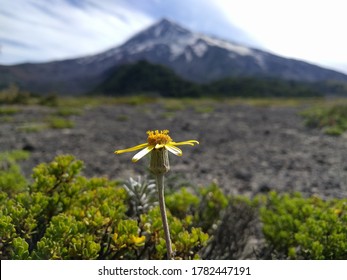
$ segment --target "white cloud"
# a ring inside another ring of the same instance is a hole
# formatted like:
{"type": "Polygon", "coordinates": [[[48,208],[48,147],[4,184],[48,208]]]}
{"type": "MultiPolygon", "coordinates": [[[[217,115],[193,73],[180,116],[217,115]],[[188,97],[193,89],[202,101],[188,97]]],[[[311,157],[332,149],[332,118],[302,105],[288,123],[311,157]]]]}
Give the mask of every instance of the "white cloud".
{"type": "Polygon", "coordinates": [[[0,42],[2,46],[2,52],[0,56],[0,63],[11,63],[27,61],[41,61],[86,55],[96,53],[121,43],[133,33],[139,31],[145,26],[153,22],[151,18],[141,13],[122,8],[121,6],[114,5],[114,1],[98,1],[94,0],[84,1],[84,6],[80,7],[74,6],[63,0],[40,1],[40,0],[5,0],[0,9],[0,20],[2,27],[0,30],[0,42]],[[21,45],[26,45],[31,46],[28,48],[21,45]],[[18,41],[18,45],[13,43],[18,41]]]}
{"type": "Polygon", "coordinates": [[[226,17],[215,4],[213,0],[187,0],[183,1],[171,0],[117,0],[121,2],[124,7],[144,13],[154,18],[159,19],[165,17],[174,20],[195,31],[205,33],[223,38],[248,44],[255,43],[252,39],[240,29],[235,27],[226,17]]]}
{"type": "Polygon", "coordinates": [[[347,19],[345,15],[345,0],[199,0],[187,0],[183,1],[165,0],[30,0],[1,0],[0,11],[0,43],[1,47],[0,64],[10,64],[27,61],[44,61],[77,57],[97,53],[120,44],[134,34],[162,17],[168,17],[194,30],[241,42],[270,51],[279,55],[304,60],[324,66],[342,70],[347,73],[347,41],[344,36],[347,19]]]}
{"type": "Polygon", "coordinates": [[[281,55],[300,59],[343,70],[347,73],[347,57],[346,53],[347,45],[347,41],[344,35],[347,24],[346,9],[346,5],[344,0],[304,0],[306,1],[294,0],[287,1],[265,0],[260,1],[252,0],[215,0],[216,5],[220,8],[233,24],[240,27],[249,34],[266,49],[281,55]]]}

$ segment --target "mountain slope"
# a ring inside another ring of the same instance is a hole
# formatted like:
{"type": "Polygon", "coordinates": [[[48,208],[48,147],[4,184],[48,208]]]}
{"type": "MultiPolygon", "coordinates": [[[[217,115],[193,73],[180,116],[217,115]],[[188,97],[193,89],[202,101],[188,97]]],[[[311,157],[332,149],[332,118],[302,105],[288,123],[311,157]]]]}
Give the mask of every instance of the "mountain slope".
{"type": "Polygon", "coordinates": [[[121,96],[135,94],[144,94],[153,96],[174,97],[199,97],[203,96],[226,97],[303,97],[322,96],[324,91],[322,91],[313,84],[307,82],[280,80],[282,79],[248,77],[228,78],[209,83],[199,84],[182,79],[170,69],[158,64],[152,64],[146,61],[140,61],[135,63],[125,64],[110,71],[107,79],[96,88],[92,93],[114,96],[121,96]]]}
{"type": "Polygon", "coordinates": [[[116,96],[138,93],[149,93],[153,95],[158,95],[166,97],[173,97],[196,96],[200,94],[200,87],[194,83],[184,80],[178,76],[171,70],[163,66],[151,64],[146,61],[140,61],[133,64],[128,64],[117,67],[114,71],[110,71],[110,74],[107,79],[96,88],[93,92],[116,96]]]}
{"type": "MultiPolygon", "coordinates": [[[[286,79],[305,81],[338,80],[347,81],[347,76],[338,72],[322,68],[311,64],[296,60],[283,58],[260,50],[250,48],[234,43],[192,32],[176,24],[166,20],[162,21],[135,36],[119,48],[111,50],[112,54],[126,61],[133,61],[141,59],[145,59],[154,63],[159,63],[167,66],[183,77],[193,81],[200,82],[210,81],[232,76],[234,77],[243,76],[259,76],[266,77],[271,76],[286,79]]],[[[95,58],[102,59],[102,56],[95,58]]]]}
{"type": "Polygon", "coordinates": [[[111,70],[123,65],[143,60],[168,67],[184,79],[200,83],[205,83],[228,77],[272,77],[289,80],[312,82],[332,80],[347,82],[347,75],[300,61],[276,56],[266,52],[208,36],[192,32],[170,21],[164,19],[136,35],[122,45],[111,49],[100,54],[81,58],[46,63],[32,64],[21,64],[13,66],[0,66],[0,88],[12,83],[17,84],[21,87],[39,93],[55,92],[61,94],[82,94],[90,91],[106,80],[111,70]]]}

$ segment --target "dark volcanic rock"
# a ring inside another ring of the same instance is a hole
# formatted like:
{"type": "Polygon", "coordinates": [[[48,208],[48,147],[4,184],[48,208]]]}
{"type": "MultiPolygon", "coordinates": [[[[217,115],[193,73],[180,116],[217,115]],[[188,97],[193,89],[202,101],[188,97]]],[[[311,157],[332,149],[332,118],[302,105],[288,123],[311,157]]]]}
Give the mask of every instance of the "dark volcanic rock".
{"type": "Polygon", "coordinates": [[[167,176],[172,177],[177,176],[195,185],[208,185],[215,180],[228,193],[236,193],[250,195],[271,190],[286,191],[300,191],[308,195],[317,194],[324,196],[343,197],[347,196],[347,143],[345,137],[332,137],[324,135],[319,131],[304,127],[302,120],[297,114],[299,108],[234,106],[217,102],[213,111],[208,113],[199,113],[189,107],[175,112],[167,112],[161,104],[104,106],[86,110],[83,115],[73,117],[76,124],[74,128],[61,130],[48,129],[33,133],[26,133],[17,129],[20,122],[42,118],[50,109],[29,107],[14,116],[15,120],[10,123],[0,123],[0,150],[23,149],[32,151],[30,159],[22,163],[22,168],[27,175],[31,174],[31,169],[40,162],[49,162],[58,154],[72,154],[85,162],[84,174],[88,176],[105,176],[116,179],[126,179],[130,176],[141,175],[147,172],[148,159],[144,158],[135,164],[131,162],[132,153],[114,156],[114,150],[130,147],[146,141],[146,131],[154,129],[169,129],[171,137],[176,141],[195,139],[200,140],[200,145],[194,147],[182,146],[183,157],[176,157],[170,154],[171,170],[167,176]]]}

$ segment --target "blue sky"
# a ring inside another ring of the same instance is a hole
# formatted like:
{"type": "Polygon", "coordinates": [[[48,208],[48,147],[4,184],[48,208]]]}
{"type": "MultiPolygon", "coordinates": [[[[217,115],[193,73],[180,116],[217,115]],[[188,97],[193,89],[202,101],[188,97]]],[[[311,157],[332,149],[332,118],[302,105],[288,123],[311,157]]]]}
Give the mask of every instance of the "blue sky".
{"type": "Polygon", "coordinates": [[[345,12],[345,0],[203,0],[0,0],[0,64],[13,64],[25,62],[42,62],[95,54],[121,44],[133,35],[162,18],[166,17],[195,31],[205,33],[265,50],[279,55],[303,60],[347,73],[347,40],[345,36],[347,23],[345,12]]]}

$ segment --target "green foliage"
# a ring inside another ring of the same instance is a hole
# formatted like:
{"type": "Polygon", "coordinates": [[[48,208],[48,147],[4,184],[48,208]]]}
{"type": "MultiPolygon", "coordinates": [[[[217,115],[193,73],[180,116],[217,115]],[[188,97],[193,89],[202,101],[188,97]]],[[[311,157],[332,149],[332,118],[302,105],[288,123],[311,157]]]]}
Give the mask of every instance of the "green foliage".
{"type": "MultiPolygon", "coordinates": [[[[210,240],[206,232],[210,235],[214,234],[219,225],[230,200],[223,193],[217,185],[211,184],[210,186],[194,190],[183,187],[176,192],[169,192],[165,197],[168,213],[168,221],[172,237],[173,247],[176,251],[176,258],[193,259],[200,257],[193,251],[187,249],[190,247],[200,251],[210,240]]],[[[144,208],[132,207],[133,216],[138,217],[136,213],[140,213],[141,227],[147,237],[146,247],[152,253],[145,253],[160,259],[165,257],[166,253],[166,248],[164,240],[159,209],[153,204],[154,198],[158,195],[152,191],[155,187],[151,181],[147,182],[147,191],[143,186],[144,181],[131,179],[127,183],[126,189],[131,199],[130,205],[136,204],[139,205],[146,204],[146,209],[150,209],[147,213],[142,214],[144,208]],[[152,238],[147,238],[150,232],[152,238]],[[152,203],[146,201],[149,198],[152,203]],[[142,203],[137,202],[143,199],[142,203]]],[[[240,236],[236,234],[233,240],[235,243],[239,244],[240,236]]],[[[238,226],[235,227],[231,226],[235,231],[245,230],[238,226]]],[[[232,214],[236,221],[240,214],[237,212],[232,214]]],[[[204,254],[208,258],[212,256],[211,252],[204,254]]],[[[217,246],[223,247],[217,240],[217,246]]],[[[244,248],[245,243],[239,245],[244,248]]],[[[222,224],[224,230],[226,225],[222,224]]],[[[231,216],[229,212],[226,216],[231,216]]],[[[244,239],[248,239],[246,235],[244,239]]],[[[235,205],[233,200],[232,205],[235,205]]]]}
{"type": "Polygon", "coordinates": [[[17,85],[12,85],[0,91],[0,104],[13,104],[28,105],[33,104],[49,106],[56,106],[57,104],[57,96],[53,95],[42,96],[33,94],[33,93],[20,89],[17,85]]]}
{"type": "MultiPolygon", "coordinates": [[[[157,201],[156,187],[153,181],[144,178],[130,179],[122,186],[105,178],[87,178],[80,175],[84,164],[70,155],[59,156],[49,163],[43,163],[34,168],[31,183],[27,182],[20,173],[17,161],[27,158],[29,154],[20,150],[0,154],[0,252],[0,259],[166,259],[166,249],[161,217],[157,201]]],[[[175,259],[233,259],[254,257],[247,247],[248,242],[256,230],[259,217],[262,223],[262,231],[267,243],[260,258],[299,259],[347,259],[347,199],[323,200],[317,197],[303,198],[300,194],[282,195],[273,192],[252,200],[242,197],[227,197],[216,184],[201,188],[182,188],[166,195],[167,213],[175,259]]]]}
{"type": "Polygon", "coordinates": [[[214,183],[209,186],[205,188],[201,188],[199,192],[202,197],[199,206],[198,218],[199,224],[204,230],[208,230],[213,228],[213,227],[216,222],[220,217],[222,210],[226,208],[228,204],[228,199],[223,193],[221,189],[214,183]]]}
{"type": "MultiPolygon", "coordinates": [[[[185,80],[179,76],[170,69],[164,66],[156,64],[152,64],[146,61],[139,61],[139,62],[120,66],[111,71],[108,78],[97,87],[93,92],[114,96],[121,96],[142,93],[146,93],[147,95],[167,97],[191,97],[214,96],[243,97],[312,97],[323,96],[322,88],[326,89],[323,85],[319,85],[296,81],[288,81],[274,78],[236,77],[227,78],[204,84],[200,84],[185,80]]],[[[214,108],[205,108],[203,109],[209,111],[214,108]]]]}
{"type": "Polygon", "coordinates": [[[194,96],[199,96],[201,92],[200,87],[192,82],[186,81],[178,76],[171,70],[163,66],[149,63],[145,61],[140,61],[134,64],[118,66],[104,82],[95,89],[95,92],[100,92],[109,95],[127,95],[142,92],[151,93],[155,95],[175,97],[194,96]]]}
{"type": "Polygon", "coordinates": [[[210,186],[199,188],[193,192],[188,189],[183,187],[177,192],[172,193],[166,196],[166,204],[172,214],[176,217],[183,219],[188,219],[192,228],[201,228],[203,232],[208,232],[210,237],[206,245],[200,252],[201,256],[205,259],[231,259],[248,258],[252,257],[254,252],[245,252],[245,249],[257,225],[258,211],[258,201],[248,199],[244,197],[227,197],[216,184],[211,184],[210,186]]]}
{"type": "Polygon", "coordinates": [[[28,248],[29,250],[29,246],[28,244],[24,239],[20,237],[17,237],[13,239],[13,250],[11,253],[12,259],[17,259],[19,260],[24,259],[28,259],[29,255],[28,248]]]}
{"type": "Polygon", "coordinates": [[[180,189],[180,191],[166,196],[166,197],[165,201],[168,208],[170,209],[171,213],[177,217],[183,218],[184,217],[189,213],[191,215],[198,211],[198,207],[200,202],[200,198],[196,195],[193,194],[187,190],[188,189],[184,187],[180,189]]]}
{"type": "Polygon", "coordinates": [[[21,91],[16,85],[10,85],[9,87],[0,91],[0,104],[28,104],[30,101],[31,97],[30,93],[21,91]]]}
{"type": "Polygon", "coordinates": [[[89,232],[88,226],[83,221],[77,221],[75,217],[64,214],[60,214],[53,217],[44,235],[37,244],[36,250],[33,251],[32,255],[33,259],[93,259],[97,258],[100,248],[100,244],[95,241],[95,237],[91,234],[89,232]]]}
{"type": "Polygon", "coordinates": [[[167,206],[174,215],[181,218],[185,217],[187,214],[192,216],[194,221],[194,226],[202,228],[205,232],[211,232],[220,219],[222,212],[227,206],[229,201],[220,188],[215,184],[211,184],[211,185],[197,189],[195,194],[190,192],[184,187],[180,189],[180,191],[166,196],[166,202],[167,206]]]}
{"type": "Polygon", "coordinates": [[[112,101],[110,102],[115,104],[120,105],[126,104],[124,105],[139,106],[146,104],[156,102],[156,98],[154,97],[143,94],[139,94],[137,95],[124,97],[112,98],[108,98],[108,101],[112,101]]]}
{"type": "Polygon", "coordinates": [[[47,121],[49,127],[55,129],[73,128],[75,124],[74,123],[73,121],[65,118],[57,117],[49,117],[47,121]]]}
{"type": "Polygon", "coordinates": [[[308,109],[301,113],[305,120],[305,124],[309,127],[322,129],[326,134],[336,136],[340,135],[347,130],[347,105],[343,104],[334,104],[336,105],[324,106],[316,107],[308,109]]]}
{"type": "Polygon", "coordinates": [[[14,119],[14,115],[20,111],[18,107],[13,107],[12,105],[8,106],[6,105],[2,105],[4,106],[0,106],[0,123],[9,123],[13,121],[14,119]]]}
{"type": "MultiPolygon", "coordinates": [[[[199,228],[191,227],[194,219],[189,215],[182,219],[172,216],[168,211],[168,220],[172,242],[172,246],[174,253],[174,257],[177,259],[198,259],[199,255],[196,252],[206,245],[208,240],[208,235],[199,228]],[[189,231],[188,228],[192,228],[189,231]]],[[[161,220],[161,216],[159,207],[155,207],[146,214],[141,215],[141,222],[140,224],[148,241],[146,244],[151,259],[165,259],[166,255],[166,248],[163,230],[161,220]]]]}
{"type": "Polygon", "coordinates": [[[19,166],[17,163],[18,161],[27,159],[29,157],[29,153],[25,151],[20,150],[16,150],[11,152],[6,152],[0,153],[0,192],[4,192],[10,195],[15,194],[23,190],[27,184],[26,180],[22,174],[19,166]]]}
{"type": "Polygon", "coordinates": [[[317,197],[303,198],[300,194],[288,195],[280,195],[276,193],[270,193],[266,202],[266,206],[261,209],[261,217],[263,224],[263,231],[273,255],[278,258],[303,259],[347,259],[347,229],[346,225],[347,219],[347,199],[341,199],[323,200],[317,197]]]}
{"type": "Polygon", "coordinates": [[[0,107],[0,115],[12,115],[17,113],[18,111],[19,113],[19,109],[15,107],[11,107],[13,106],[9,107],[0,107]]]}
{"type": "MultiPolygon", "coordinates": [[[[131,188],[126,189],[116,183],[103,178],[86,178],[80,175],[84,164],[70,155],[56,157],[52,162],[39,164],[33,171],[32,182],[25,188],[16,191],[16,183],[11,184],[6,192],[0,190],[0,259],[166,259],[166,250],[160,212],[155,203],[140,208],[138,204],[132,211],[138,212],[133,215],[129,216],[130,210],[133,205],[129,195],[131,188]]],[[[176,259],[194,259],[199,258],[199,251],[207,243],[208,235],[194,225],[194,219],[187,214],[180,218],[174,216],[169,213],[169,220],[174,247],[176,251],[176,259]]],[[[136,192],[151,192],[153,188],[148,181],[143,181],[132,188],[136,192]]],[[[24,154],[15,151],[11,156],[16,159],[23,158],[24,154]]],[[[139,197],[140,202],[146,202],[143,197],[139,197]]]]}

